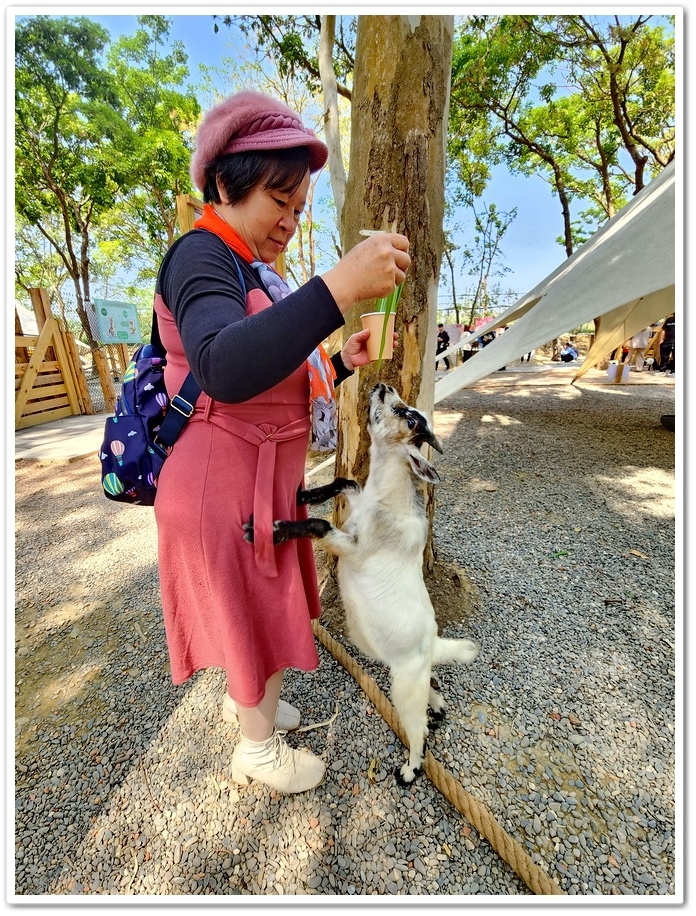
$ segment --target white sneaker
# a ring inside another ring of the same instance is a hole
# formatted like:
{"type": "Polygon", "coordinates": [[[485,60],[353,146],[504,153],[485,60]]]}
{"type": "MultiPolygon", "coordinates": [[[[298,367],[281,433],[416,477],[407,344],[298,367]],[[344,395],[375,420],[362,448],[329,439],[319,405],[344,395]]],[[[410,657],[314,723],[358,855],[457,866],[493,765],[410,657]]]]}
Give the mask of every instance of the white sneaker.
{"type": "MultiPolygon", "coordinates": [[[[294,707],[282,699],[279,699],[278,707],[276,712],[275,723],[276,728],[283,731],[291,731],[299,727],[301,718],[299,710],[294,707]]],[[[226,693],[223,701],[222,714],[223,721],[231,723],[238,723],[237,707],[235,701],[226,693]]]]}
{"type": "Polygon", "coordinates": [[[309,752],[290,748],[279,732],[275,732],[268,740],[261,742],[253,742],[242,735],[240,740],[233,753],[231,765],[231,777],[238,784],[247,785],[254,779],[268,785],[282,793],[296,793],[306,791],[320,784],[326,769],[322,760],[309,752]]]}

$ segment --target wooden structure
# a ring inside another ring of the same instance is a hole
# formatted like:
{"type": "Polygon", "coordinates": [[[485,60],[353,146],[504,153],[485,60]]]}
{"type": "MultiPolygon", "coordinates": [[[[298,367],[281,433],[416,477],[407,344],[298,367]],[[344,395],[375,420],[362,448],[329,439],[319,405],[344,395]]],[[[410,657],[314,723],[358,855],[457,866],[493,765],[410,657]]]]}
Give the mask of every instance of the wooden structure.
{"type": "Polygon", "coordinates": [[[198,198],[191,195],[177,195],[176,199],[177,217],[179,228],[182,235],[194,228],[195,219],[203,213],[204,202],[198,198]]]}
{"type": "Polygon", "coordinates": [[[80,361],[75,340],[62,321],[52,315],[46,290],[36,288],[29,291],[39,331],[38,335],[24,335],[19,317],[15,311],[15,430],[75,415],[95,413],[80,361]]]}

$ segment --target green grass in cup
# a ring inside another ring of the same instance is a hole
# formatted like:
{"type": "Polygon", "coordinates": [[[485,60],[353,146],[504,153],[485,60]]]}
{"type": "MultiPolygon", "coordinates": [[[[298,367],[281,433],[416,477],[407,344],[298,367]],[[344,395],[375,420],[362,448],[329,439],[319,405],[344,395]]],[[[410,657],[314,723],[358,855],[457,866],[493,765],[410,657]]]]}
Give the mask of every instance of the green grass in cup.
{"type": "Polygon", "coordinates": [[[403,283],[401,283],[389,295],[378,300],[376,307],[376,311],[385,314],[385,320],[383,326],[378,359],[377,372],[381,366],[386,339],[387,330],[391,313],[395,311],[402,291],[403,283]]]}

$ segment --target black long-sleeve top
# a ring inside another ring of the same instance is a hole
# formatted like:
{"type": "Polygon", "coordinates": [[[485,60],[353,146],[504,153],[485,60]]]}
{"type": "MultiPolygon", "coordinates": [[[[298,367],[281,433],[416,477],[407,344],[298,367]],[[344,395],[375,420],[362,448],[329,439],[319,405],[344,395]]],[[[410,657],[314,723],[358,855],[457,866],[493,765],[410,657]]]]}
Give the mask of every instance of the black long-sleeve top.
{"type": "MultiPolygon", "coordinates": [[[[213,399],[226,403],[243,402],[276,385],[299,367],[320,342],[346,322],[321,277],[312,278],[298,290],[257,314],[246,315],[245,294],[241,288],[233,254],[223,240],[206,230],[193,230],[176,241],[163,260],[157,280],[157,290],[174,317],[189,367],[201,388],[213,399]]],[[[254,268],[237,257],[247,290],[255,288],[265,289],[254,268]]],[[[353,373],[345,367],[339,353],[331,358],[337,374],[334,384],[338,384],[353,373]]]]}

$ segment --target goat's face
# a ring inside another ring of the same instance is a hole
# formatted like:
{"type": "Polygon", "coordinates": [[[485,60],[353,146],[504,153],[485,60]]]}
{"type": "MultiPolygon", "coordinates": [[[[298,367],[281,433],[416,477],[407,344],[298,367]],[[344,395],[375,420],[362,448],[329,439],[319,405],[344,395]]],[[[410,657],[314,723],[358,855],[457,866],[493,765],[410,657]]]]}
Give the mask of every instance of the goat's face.
{"type": "Polygon", "coordinates": [[[405,403],[394,388],[383,383],[377,383],[370,392],[369,418],[369,431],[373,444],[389,447],[405,446],[413,469],[417,476],[429,482],[436,482],[440,479],[435,470],[420,453],[420,447],[426,443],[442,454],[443,450],[425,414],[405,403]]]}

